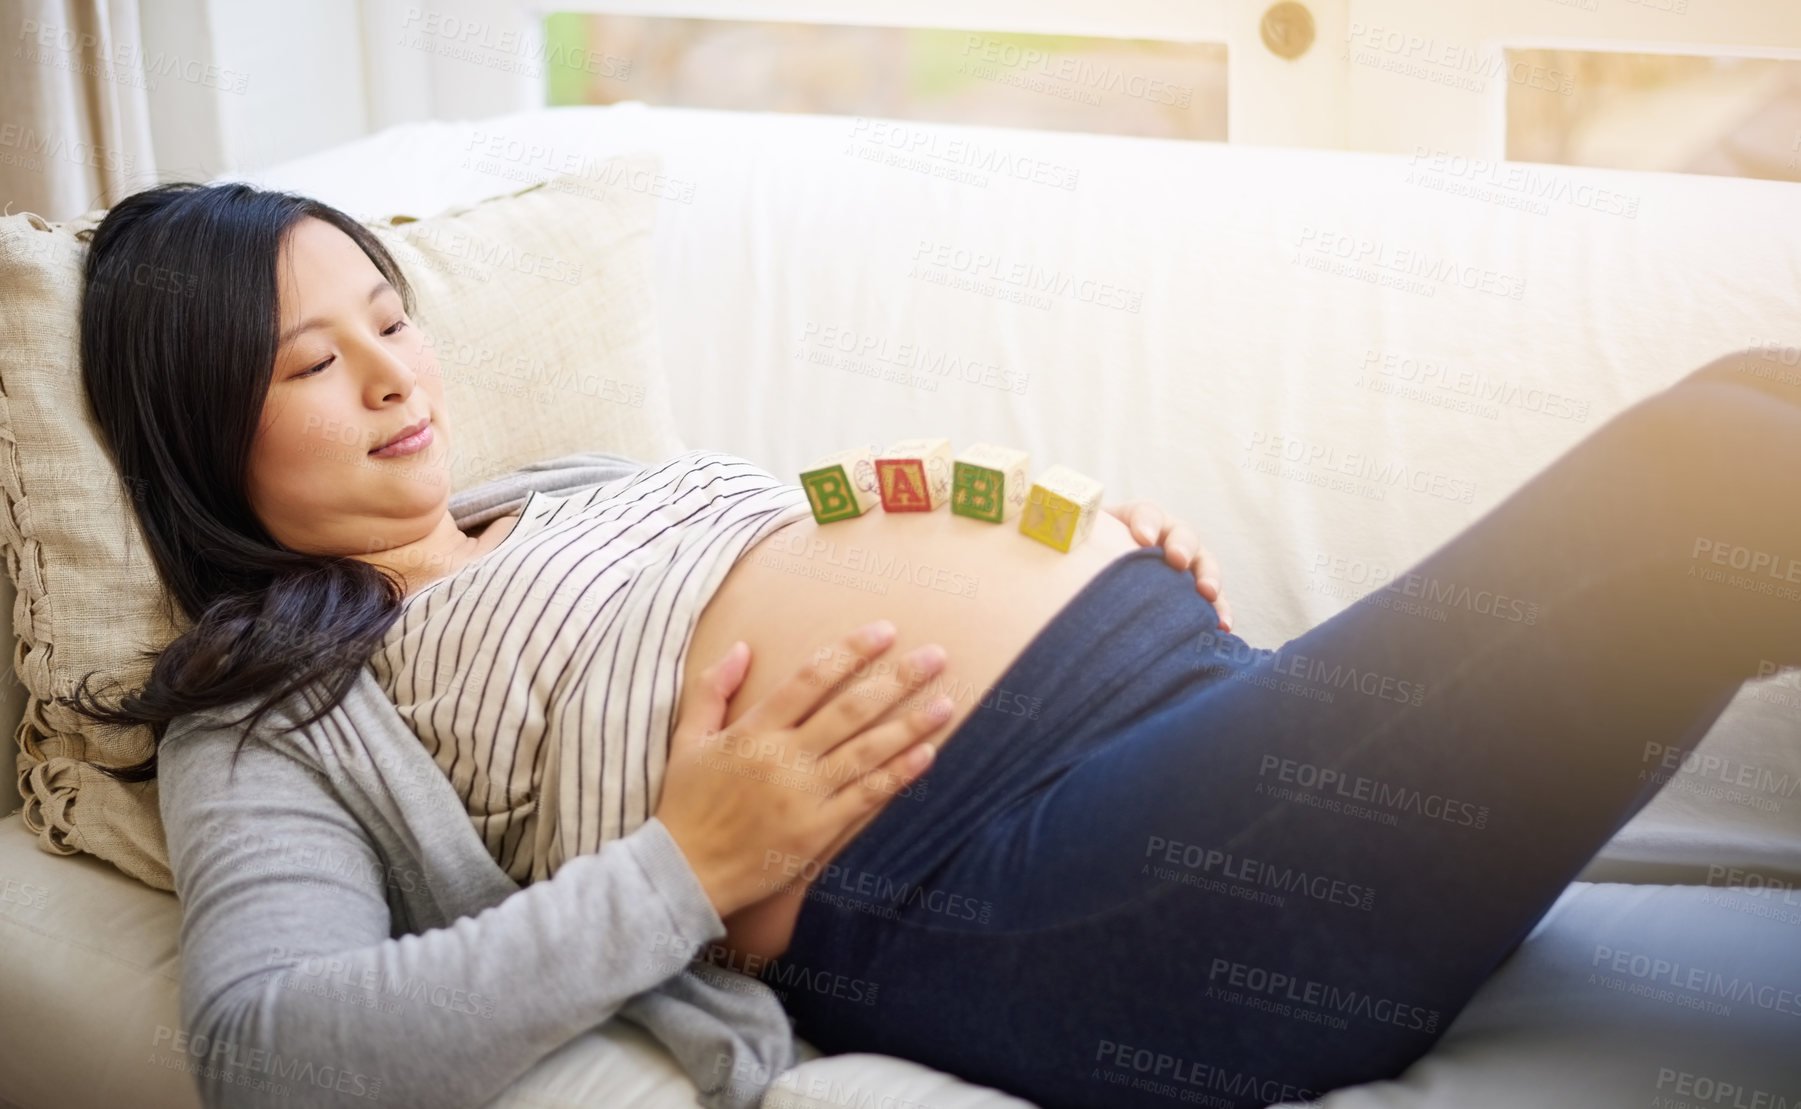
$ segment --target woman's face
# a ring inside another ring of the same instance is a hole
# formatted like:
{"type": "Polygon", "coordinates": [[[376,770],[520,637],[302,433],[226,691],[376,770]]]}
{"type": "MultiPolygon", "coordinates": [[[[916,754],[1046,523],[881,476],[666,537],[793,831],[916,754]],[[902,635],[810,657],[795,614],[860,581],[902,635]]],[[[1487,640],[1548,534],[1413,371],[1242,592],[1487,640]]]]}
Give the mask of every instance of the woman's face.
{"type": "Polygon", "coordinates": [[[249,465],[248,484],[252,507],[267,530],[286,546],[306,553],[359,556],[423,539],[442,521],[449,500],[449,427],[438,364],[429,344],[403,310],[399,294],[349,236],[324,221],[309,217],[292,227],[280,253],[278,270],[281,340],[249,465]],[[428,444],[410,454],[379,456],[371,452],[423,420],[430,420],[428,444]]]}

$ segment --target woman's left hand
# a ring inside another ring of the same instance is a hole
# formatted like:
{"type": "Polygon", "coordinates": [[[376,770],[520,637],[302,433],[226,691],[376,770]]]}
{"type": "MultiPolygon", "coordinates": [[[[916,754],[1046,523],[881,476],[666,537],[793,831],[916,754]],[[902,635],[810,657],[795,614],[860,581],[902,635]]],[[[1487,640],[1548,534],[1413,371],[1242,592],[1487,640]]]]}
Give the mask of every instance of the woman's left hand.
{"type": "Polygon", "coordinates": [[[1122,521],[1141,546],[1163,546],[1166,563],[1179,570],[1193,569],[1198,592],[1213,605],[1219,616],[1219,630],[1230,632],[1233,623],[1230,604],[1223,598],[1220,567],[1217,557],[1203,545],[1192,529],[1170,518],[1159,505],[1146,499],[1103,507],[1104,511],[1122,521]]]}

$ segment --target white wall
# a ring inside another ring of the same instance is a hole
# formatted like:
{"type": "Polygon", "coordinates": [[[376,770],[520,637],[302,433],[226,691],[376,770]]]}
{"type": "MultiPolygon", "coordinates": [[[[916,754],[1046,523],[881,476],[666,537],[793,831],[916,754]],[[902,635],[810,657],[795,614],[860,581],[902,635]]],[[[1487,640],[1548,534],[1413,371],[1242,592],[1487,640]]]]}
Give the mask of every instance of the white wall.
{"type": "MultiPolygon", "coordinates": [[[[155,88],[147,91],[148,111],[158,175],[161,180],[206,180],[226,170],[217,102],[214,90],[201,83],[177,80],[157,80],[155,88]]],[[[207,0],[151,0],[140,9],[140,28],[145,59],[169,56],[210,60],[214,53],[207,0]]]]}
{"type": "Polygon", "coordinates": [[[248,78],[243,93],[218,95],[223,142],[227,159],[239,170],[253,170],[368,134],[358,0],[308,0],[305,4],[281,3],[276,0],[209,0],[209,8],[217,63],[248,78]]]}
{"type": "Polygon", "coordinates": [[[147,94],[159,177],[202,181],[228,171],[250,171],[359,137],[369,132],[359,0],[310,0],[303,6],[268,0],[146,0],[141,11],[144,57],[173,57],[218,77],[192,81],[164,75],[147,94]]]}
{"type": "MultiPolygon", "coordinates": [[[[536,7],[510,0],[363,0],[365,43],[369,67],[391,75],[377,127],[416,118],[476,119],[539,106],[543,103],[542,80],[495,64],[514,60],[528,64],[534,56],[542,14],[536,7]],[[453,56],[458,48],[467,48],[477,60],[453,56]]],[[[542,11],[560,10],[566,6],[552,1],[542,11]]]]}

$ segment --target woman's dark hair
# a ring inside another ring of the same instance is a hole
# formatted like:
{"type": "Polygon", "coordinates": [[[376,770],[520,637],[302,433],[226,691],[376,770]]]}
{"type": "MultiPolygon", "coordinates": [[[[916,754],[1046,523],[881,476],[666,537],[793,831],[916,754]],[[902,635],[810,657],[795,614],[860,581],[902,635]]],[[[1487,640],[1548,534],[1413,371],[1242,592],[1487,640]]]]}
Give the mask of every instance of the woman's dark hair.
{"type": "Polygon", "coordinates": [[[413,311],[413,295],[393,257],[367,228],[335,208],[307,198],[238,184],[174,183],[136,193],[117,203],[91,235],[80,321],[80,361],[86,395],[134,508],[171,606],[179,605],[192,627],[158,652],[145,687],[108,708],[88,688],[91,672],[62,703],[105,725],[151,727],[153,750],[140,764],[100,769],[121,782],[150,780],[168,723],[186,714],[262,698],[231,726],[249,720],[244,739],[275,704],[317,682],[326,695],[323,705],[293,726],[312,724],[341,701],[398,613],[404,590],[390,572],[355,558],[298,553],[269,535],[248,500],[248,462],[273,372],[279,334],[278,257],[286,235],[307,216],[323,220],[350,236],[413,311]]]}

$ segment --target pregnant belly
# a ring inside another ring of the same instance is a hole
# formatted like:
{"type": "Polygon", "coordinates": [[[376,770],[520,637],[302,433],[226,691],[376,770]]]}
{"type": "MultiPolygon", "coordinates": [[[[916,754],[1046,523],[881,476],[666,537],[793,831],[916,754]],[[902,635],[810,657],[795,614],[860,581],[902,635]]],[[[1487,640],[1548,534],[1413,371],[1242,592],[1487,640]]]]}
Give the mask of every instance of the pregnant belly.
{"type": "Polygon", "coordinates": [[[696,623],[685,665],[677,719],[696,689],[700,672],[717,661],[734,640],[743,639],[753,651],[749,669],[727,712],[729,724],[801,667],[815,652],[869,621],[887,617],[897,627],[895,642],[878,663],[893,666],[913,647],[936,642],[948,653],[945,667],[917,696],[919,704],[936,692],[953,698],[953,715],[933,740],[946,739],[986,696],[1006,696],[994,685],[1035,634],[1107,563],[1138,546],[1122,522],[1100,514],[1087,540],[1066,555],[1020,534],[1015,526],[978,522],[942,509],[932,513],[876,513],[823,526],[806,517],[765,537],[734,564],[696,623]]]}
{"type": "MultiPolygon", "coordinates": [[[[1004,708],[1009,692],[996,684],[1038,631],[1107,564],[1138,546],[1123,523],[1102,512],[1085,542],[1064,554],[1020,534],[1015,524],[994,525],[941,510],[930,513],[875,513],[822,526],[808,516],[763,538],[735,563],[697,622],[689,647],[675,719],[681,720],[699,687],[699,675],[740,638],[752,649],[749,671],[727,710],[728,725],[778,686],[815,653],[866,623],[886,617],[896,626],[895,643],[877,661],[897,666],[907,651],[934,642],[947,652],[945,667],[917,694],[916,704],[939,692],[953,699],[952,716],[930,739],[941,746],[987,697],[1004,708]]],[[[732,951],[767,958],[785,950],[805,887],[795,887],[727,920],[732,951]]],[[[772,873],[772,885],[787,879],[772,873]]]]}

